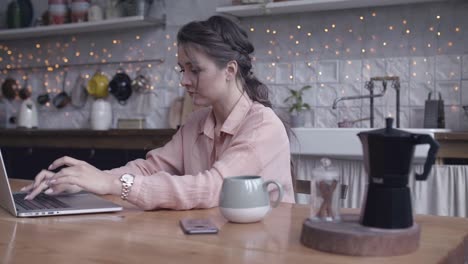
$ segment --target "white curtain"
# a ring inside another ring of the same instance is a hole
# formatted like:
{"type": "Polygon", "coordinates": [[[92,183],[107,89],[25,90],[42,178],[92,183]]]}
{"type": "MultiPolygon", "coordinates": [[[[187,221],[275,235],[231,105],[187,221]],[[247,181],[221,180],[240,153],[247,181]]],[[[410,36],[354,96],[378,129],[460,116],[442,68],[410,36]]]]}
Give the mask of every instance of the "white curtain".
{"type": "MultiPolygon", "coordinates": [[[[467,200],[468,196],[468,165],[434,165],[426,181],[416,181],[414,177],[414,172],[422,172],[423,168],[423,164],[417,164],[413,166],[409,181],[409,186],[412,192],[413,206],[414,212],[418,214],[427,214],[445,216],[466,217],[468,214],[467,200]]],[[[332,159],[332,165],[338,167],[340,171],[340,177],[341,183],[348,185],[348,191],[346,199],[342,200],[342,207],[347,208],[360,208],[366,190],[367,178],[362,160],[344,160],[332,159]]],[[[293,158],[296,168],[296,179],[310,180],[311,173],[313,169],[320,165],[320,158],[303,155],[295,155],[293,158]]],[[[296,202],[305,204],[309,202],[309,195],[301,194],[296,194],[296,202]]]]}

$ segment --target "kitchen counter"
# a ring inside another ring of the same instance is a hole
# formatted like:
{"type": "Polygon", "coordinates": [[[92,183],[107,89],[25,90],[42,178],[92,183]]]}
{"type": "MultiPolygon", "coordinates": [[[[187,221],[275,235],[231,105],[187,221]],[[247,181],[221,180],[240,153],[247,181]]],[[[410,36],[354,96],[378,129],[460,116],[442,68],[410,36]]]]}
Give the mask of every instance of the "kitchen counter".
{"type": "MultiPolygon", "coordinates": [[[[291,141],[291,152],[295,155],[302,155],[320,157],[329,157],[337,159],[350,160],[362,160],[362,145],[357,135],[359,132],[371,130],[367,128],[293,128],[295,136],[291,141]]],[[[440,144],[440,148],[437,157],[437,164],[468,164],[468,132],[453,132],[447,129],[402,129],[409,132],[421,134],[428,134],[435,138],[440,144]]],[[[415,146],[414,162],[418,163],[426,159],[429,148],[427,144],[415,146]]]]}
{"type": "Polygon", "coordinates": [[[447,158],[464,159],[468,159],[468,131],[466,132],[458,132],[436,133],[434,138],[440,143],[440,149],[438,155],[439,158],[447,158]]]}
{"type": "Polygon", "coordinates": [[[156,148],[162,146],[171,139],[175,132],[173,129],[114,129],[105,131],[87,130],[80,130],[76,129],[70,130],[52,130],[18,129],[0,129],[0,146],[5,147],[32,147],[65,148],[106,149],[140,149],[147,150],[156,148]]]}
{"type": "MultiPolygon", "coordinates": [[[[113,129],[105,131],[87,130],[71,129],[73,130],[54,130],[0,129],[0,146],[5,147],[51,147],[64,148],[129,149],[138,149],[147,150],[156,148],[162,146],[171,139],[176,130],[172,129],[113,129]]],[[[434,136],[441,146],[438,155],[439,159],[449,158],[462,159],[468,159],[468,132],[441,132],[435,131],[434,136]]],[[[306,140],[303,137],[299,140],[306,140]]],[[[328,146],[333,143],[327,143],[328,146]]]]}

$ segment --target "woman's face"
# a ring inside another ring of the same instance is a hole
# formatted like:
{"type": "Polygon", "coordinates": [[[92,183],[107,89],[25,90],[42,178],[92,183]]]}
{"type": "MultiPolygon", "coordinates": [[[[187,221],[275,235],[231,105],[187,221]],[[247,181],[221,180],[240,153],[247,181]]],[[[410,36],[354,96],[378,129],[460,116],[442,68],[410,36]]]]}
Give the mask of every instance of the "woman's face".
{"type": "Polygon", "coordinates": [[[186,48],[183,46],[178,46],[178,62],[181,72],[180,81],[181,85],[185,87],[192,99],[193,104],[199,106],[209,106],[217,103],[218,102],[222,103],[223,98],[228,97],[228,86],[226,80],[226,69],[219,69],[212,59],[208,57],[205,53],[199,51],[193,48],[186,48]]]}

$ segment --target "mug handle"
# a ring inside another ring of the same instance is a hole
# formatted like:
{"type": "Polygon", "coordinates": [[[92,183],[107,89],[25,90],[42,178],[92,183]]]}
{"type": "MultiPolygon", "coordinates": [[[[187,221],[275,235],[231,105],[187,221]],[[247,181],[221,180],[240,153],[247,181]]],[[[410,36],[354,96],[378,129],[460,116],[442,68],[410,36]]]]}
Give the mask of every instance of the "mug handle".
{"type": "Polygon", "coordinates": [[[276,181],[274,180],[269,180],[262,183],[266,191],[269,184],[274,184],[276,185],[279,192],[278,198],[274,202],[272,205],[273,208],[277,207],[281,201],[283,197],[283,190],[282,186],[276,181]]]}

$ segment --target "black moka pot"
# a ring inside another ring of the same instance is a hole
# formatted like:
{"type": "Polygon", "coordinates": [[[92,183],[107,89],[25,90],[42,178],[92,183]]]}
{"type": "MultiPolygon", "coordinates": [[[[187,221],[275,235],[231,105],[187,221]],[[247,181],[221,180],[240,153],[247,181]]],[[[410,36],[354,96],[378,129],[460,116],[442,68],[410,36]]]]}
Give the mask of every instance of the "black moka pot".
{"type": "Polygon", "coordinates": [[[361,213],[361,224],[365,226],[389,229],[398,229],[411,227],[413,224],[413,218],[410,189],[407,185],[414,152],[415,146],[421,144],[429,144],[430,148],[424,166],[424,170],[422,174],[415,174],[416,180],[426,180],[433,164],[434,164],[439,145],[429,134],[416,134],[392,128],[393,118],[386,118],[386,128],[358,133],[363,149],[365,170],[369,178],[366,195],[361,213]]]}

